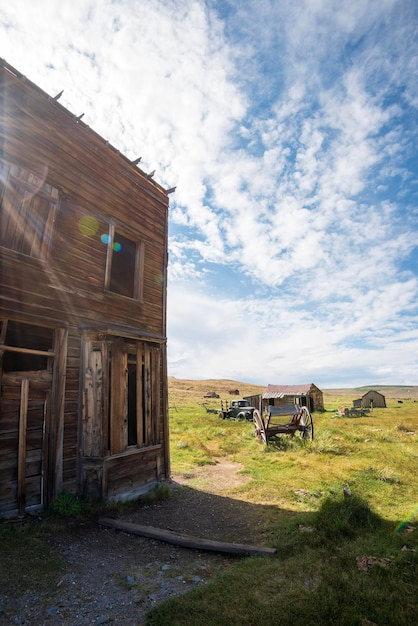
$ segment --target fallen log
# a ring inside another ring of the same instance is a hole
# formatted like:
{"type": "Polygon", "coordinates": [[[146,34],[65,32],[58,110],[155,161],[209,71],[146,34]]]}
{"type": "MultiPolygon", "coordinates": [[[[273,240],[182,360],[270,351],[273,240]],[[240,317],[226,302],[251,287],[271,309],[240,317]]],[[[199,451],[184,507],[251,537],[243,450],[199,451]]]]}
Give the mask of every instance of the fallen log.
{"type": "Polygon", "coordinates": [[[276,549],[272,548],[233,543],[228,543],[180,534],[169,530],[131,523],[109,518],[100,518],[98,524],[111,528],[125,532],[150,538],[187,548],[235,554],[258,555],[275,555],[276,549]]]}

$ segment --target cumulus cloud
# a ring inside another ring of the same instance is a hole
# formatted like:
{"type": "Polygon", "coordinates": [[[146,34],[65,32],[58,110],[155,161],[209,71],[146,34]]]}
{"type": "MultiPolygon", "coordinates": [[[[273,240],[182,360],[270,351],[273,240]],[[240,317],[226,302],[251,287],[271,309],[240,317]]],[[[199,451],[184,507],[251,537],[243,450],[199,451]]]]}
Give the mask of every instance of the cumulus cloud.
{"type": "Polygon", "coordinates": [[[130,158],[142,157],[141,168],[156,171],[155,180],[178,191],[171,197],[169,291],[168,303],[170,374],[181,377],[222,377],[261,382],[319,382],[326,385],[377,382],[413,382],[417,363],[417,271],[410,261],[416,245],[417,192],[416,188],[417,90],[415,25],[418,11],[413,0],[297,1],[293,3],[274,3],[262,0],[220,2],[177,0],[75,0],[71,2],[14,0],[13,7],[0,7],[0,55],[53,96],[64,88],[61,102],[130,158]]]}

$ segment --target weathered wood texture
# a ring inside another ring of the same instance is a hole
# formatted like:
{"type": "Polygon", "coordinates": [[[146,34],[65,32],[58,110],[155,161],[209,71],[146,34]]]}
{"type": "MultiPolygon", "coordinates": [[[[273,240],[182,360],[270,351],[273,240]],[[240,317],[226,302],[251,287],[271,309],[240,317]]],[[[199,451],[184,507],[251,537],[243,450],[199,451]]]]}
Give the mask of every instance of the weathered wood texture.
{"type": "Polygon", "coordinates": [[[45,436],[50,413],[50,392],[45,389],[45,382],[44,378],[38,385],[37,372],[25,372],[26,376],[2,377],[0,404],[0,441],[1,445],[0,466],[0,513],[5,514],[13,512],[23,513],[27,508],[37,508],[42,506],[44,500],[43,477],[45,459],[47,454],[45,436]]]}
{"type": "Polygon", "coordinates": [[[385,396],[380,393],[374,390],[370,390],[364,394],[361,399],[361,404],[362,408],[386,408],[386,403],[385,396]]]}
{"type": "Polygon", "coordinates": [[[191,536],[174,532],[169,530],[115,520],[110,518],[102,518],[98,521],[101,525],[125,532],[134,534],[154,539],[183,547],[199,550],[203,550],[234,554],[255,555],[267,555],[272,556],[278,551],[273,548],[243,544],[223,542],[201,538],[191,536]]]}
{"type": "Polygon", "coordinates": [[[2,353],[45,358],[45,367],[26,372],[23,367],[0,367],[0,442],[4,453],[0,457],[0,513],[46,504],[62,490],[79,494],[101,474],[100,493],[117,495],[118,488],[125,493],[169,473],[166,365],[166,290],[168,195],[165,190],[76,117],[0,59],[0,364],[2,353]],[[106,237],[115,232],[136,248],[134,289],[128,297],[110,288],[111,268],[118,251],[106,237]],[[6,345],[8,321],[52,329],[54,345],[47,350],[17,343],[6,345]],[[128,460],[105,464],[113,454],[131,457],[137,474],[130,473],[128,460]],[[132,455],[130,450],[158,446],[158,453],[132,455]],[[137,417],[128,435],[127,430],[135,412],[137,417]],[[91,469],[95,458],[102,470],[91,469]],[[31,448],[30,438],[38,438],[31,448]]]}
{"type": "Polygon", "coordinates": [[[133,492],[137,486],[141,492],[144,492],[143,486],[155,484],[164,476],[158,475],[157,470],[158,467],[157,460],[161,455],[161,446],[155,446],[148,449],[134,450],[127,454],[122,455],[118,457],[107,457],[104,462],[105,480],[106,489],[105,498],[117,498],[119,494],[128,494],[133,492]]]}
{"type": "Polygon", "coordinates": [[[56,323],[66,319],[70,323],[95,320],[105,323],[110,319],[115,323],[137,328],[139,318],[141,331],[161,336],[165,335],[163,307],[165,299],[167,207],[168,199],[166,193],[84,125],[76,122],[66,110],[0,68],[3,94],[0,104],[0,140],[4,161],[40,174],[31,181],[25,180],[28,190],[38,194],[45,189],[59,190],[53,236],[46,265],[34,257],[17,258],[16,254],[4,258],[1,288],[10,295],[4,305],[9,315],[20,314],[56,323]],[[110,223],[114,223],[144,245],[144,266],[142,270],[142,302],[132,300],[104,290],[107,247],[100,237],[108,232],[110,223]],[[16,263],[21,270],[16,276],[16,263]]]}

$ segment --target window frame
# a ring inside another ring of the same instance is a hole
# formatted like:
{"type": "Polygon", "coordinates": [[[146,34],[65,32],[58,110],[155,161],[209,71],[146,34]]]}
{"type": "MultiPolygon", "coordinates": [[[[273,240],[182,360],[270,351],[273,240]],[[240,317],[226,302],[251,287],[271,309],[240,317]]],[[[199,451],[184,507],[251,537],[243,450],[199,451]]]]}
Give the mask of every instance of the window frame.
{"type": "Polygon", "coordinates": [[[109,225],[109,229],[107,237],[106,265],[104,287],[105,291],[114,295],[136,301],[142,302],[143,298],[144,253],[145,249],[144,242],[136,237],[130,232],[118,226],[112,221],[109,225]],[[135,255],[133,283],[133,291],[132,295],[127,295],[111,289],[112,269],[113,256],[115,253],[113,245],[118,234],[127,239],[134,244],[136,248],[135,255]]]}
{"type": "Polygon", "coordinates": [[[60,194],[58,189],[46,182],[46,172],[39,173],[0,158],[0,170],[2,174],[3,182],[0,186],[0,224],[6,227],[6,237],[0,238],[0,248],[27,258],[46,261],[50,251],[54,225],[60,201],[60,194]],[[39,225],[43,226],[39,233],[39,225]],[[42,201],[46,206],[41,206],[42,201]],[[42,214],[43,220],[39,220],[42,214]]]}

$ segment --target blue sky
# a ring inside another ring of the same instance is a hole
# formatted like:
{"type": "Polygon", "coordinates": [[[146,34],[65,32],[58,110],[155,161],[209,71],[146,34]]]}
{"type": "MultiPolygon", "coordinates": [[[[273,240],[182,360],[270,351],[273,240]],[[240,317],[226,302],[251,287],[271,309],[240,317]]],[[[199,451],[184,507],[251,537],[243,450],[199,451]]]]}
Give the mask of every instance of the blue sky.
{"type": "Polygon", "coordinates": [[[141,155],[144,171],[156,170],[155,180],[168,188],[178,187],[171,197],[169,242],[168,325],[169,376],[192,379],[225,378],[260,384],[292,384],[313,382],[323,388],[379,384],[417,384],[418,346],[417,218],[418,214],[418,3],[412,0],[176,0],[18,0],[0,7],[0,55],[52,96],[65,89],[60,102],[132,160],[141,155]]]}

